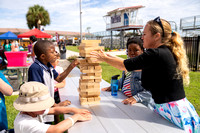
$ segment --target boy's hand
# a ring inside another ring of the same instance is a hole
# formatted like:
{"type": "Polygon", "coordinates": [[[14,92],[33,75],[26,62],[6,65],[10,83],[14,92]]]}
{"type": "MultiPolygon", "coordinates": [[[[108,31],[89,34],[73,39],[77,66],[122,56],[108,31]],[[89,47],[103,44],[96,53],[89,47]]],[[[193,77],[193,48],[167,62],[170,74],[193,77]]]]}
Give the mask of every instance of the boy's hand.
{"type": "Polygon", "coordinates": [[[77,114],[78,116],[78,121],[87,121],[92,119],[92,115],[90,114],[77,114]]]}
{"type": "Polygon", "coordinates": [[[105,88],[100,89],[103,91],[111,91],[111,87],[107,87],[105,88]]]}
{"type": "Polygon", "coordinates": [[[128,98],[122,101],[122,103],[127,104],[125,105],[130,104],[132,105],[138,102],[132,97],[131,97],[129,98],[128,98]]]}
{"type": "Polygon", "coordinates": [[[91,112],[89,110],[85,109],[76,109],[72,112],[75,114],[89,114],[87,113],[91,114],[91,112]]]}
{"type": "Polygon", "coordinates": [[[75,67],[79,64],[79,62],[76,58],[70,65],[74,68],[75,67]]]}

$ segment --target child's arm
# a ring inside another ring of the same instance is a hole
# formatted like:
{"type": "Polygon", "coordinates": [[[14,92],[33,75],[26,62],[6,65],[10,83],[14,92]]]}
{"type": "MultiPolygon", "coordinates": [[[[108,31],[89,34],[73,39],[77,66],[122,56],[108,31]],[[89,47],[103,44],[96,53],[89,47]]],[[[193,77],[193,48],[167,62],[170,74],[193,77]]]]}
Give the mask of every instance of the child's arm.
{"type": "Polygon", "coordinates": [[[74,115],[69,118],[62,121],[55,125],[51,125],[48,129],[46,133],[62,133],[68,129],[72,126],[74,126],[72,125],[78,121],[84,121],[91,120],[92,117],[91,114],[76,114],[74,115]]]}
{"type": "Polygon", "coordinates": [[[65,71],[58,75],[56,79],[55,80],[60,83],[61,82],[66,78],[73,68],[79,64],[78,60],[74,60],[68,67],[65,71]]]}
{"type": "Polygon", "coordinates": [[[138,102],[139,103],[146,102],[150,101],[150,100],[152,97],[151,93],[148,91],[144,90],[138,93],[132,97],[126,99],[122,101],[122,103],[127,104],[134,104],[138,102]]]}
{"type": "Polygon", "coordinates": [[[103,88],[100,90],[105,91],[111,91],[111,86],[103,88]]]}
{"type": "Polygon", "coordinates": [[[55,115],[62,114],[72,113],[77,114],[82,114],[91,113],[91,112],[85,109],[81,109],[70,107],[52,107],[51,109],[50,107],[48,114],[57,114],[55,115]]]}
{"type": "Polygon", "coordinates": [[[138,102],[136,100],[134,97],[129,97],[131,98],[124,99],[122,102],[122,103],[127,104],[131,104],[132,105],[138,102]]]}
{"type": "Polygon", "coordinates": [[[57,89],[65,87],[66,82],[65,78],[62,82],[58,83],[55,84],[55,88],[59,88],[57,89]]]}
{"type": "Polygon", "coordinates": [[[12,95],[13,91],[12,87],[5,82],[0,78],[0,92],[5,95],[8,96],[12,95]]]}

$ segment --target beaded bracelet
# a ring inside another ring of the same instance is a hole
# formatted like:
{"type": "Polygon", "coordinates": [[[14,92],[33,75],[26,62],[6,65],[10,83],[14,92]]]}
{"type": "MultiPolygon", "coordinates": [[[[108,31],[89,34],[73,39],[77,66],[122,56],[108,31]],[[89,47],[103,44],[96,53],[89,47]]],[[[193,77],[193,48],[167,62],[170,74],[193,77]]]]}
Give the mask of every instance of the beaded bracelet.
{"type": "Polygon", "coordinates": [[[70,119],[72,123],[72,127],[73,126],[75,122],[74,121],[71,117],[68,117],[68,119],[70,119]]]}

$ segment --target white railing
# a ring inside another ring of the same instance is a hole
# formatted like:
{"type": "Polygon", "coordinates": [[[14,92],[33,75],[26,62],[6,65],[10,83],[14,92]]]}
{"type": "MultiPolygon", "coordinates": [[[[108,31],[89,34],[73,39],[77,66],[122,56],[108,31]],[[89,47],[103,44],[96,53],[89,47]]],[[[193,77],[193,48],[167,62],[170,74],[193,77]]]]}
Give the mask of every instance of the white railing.
{"type": "Polygon", "coordinates": [[[111,24],[111,23],[106,24],[106,29],[108,29],[122,26],[135,25],[143,25],[143,20],[141,19],[134,20],[130,19],[132,20],[126,19],[124,19],[123,23],[115,23],[111,24]]]}

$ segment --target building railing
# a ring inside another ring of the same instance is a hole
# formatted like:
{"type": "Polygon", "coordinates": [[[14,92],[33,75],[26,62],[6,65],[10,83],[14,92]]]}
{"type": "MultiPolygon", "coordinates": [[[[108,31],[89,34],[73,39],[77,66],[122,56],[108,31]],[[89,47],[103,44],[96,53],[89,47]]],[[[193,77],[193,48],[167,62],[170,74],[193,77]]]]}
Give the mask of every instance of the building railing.
{"type": "Polygon", "coordinates": [[[180,29],[183,30],[198,29],[200,29],[200,15],[196,16],[188,17],[180,19],[180,29]]]}
{"type": "MultiPolygon", "coordinates": [[[[143,25],[143,20],[142,19],[133,20],[131,19],[130,21],[129,19],[124,19],[124,22],[120,26],[128,26],[128,25],[143,25]]],[[[106,29],[110,29],[112,24],[111,23],[108,23],[106,24],[106,29]]],[[[112,28],[115,28],[112,26],[112,28]]],[[[114,24],[113,24],[114,25],[114,24]]],[[[118,26],[119,26],[119,25],[118,26]]]]}

